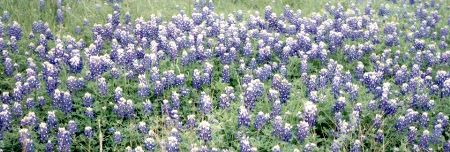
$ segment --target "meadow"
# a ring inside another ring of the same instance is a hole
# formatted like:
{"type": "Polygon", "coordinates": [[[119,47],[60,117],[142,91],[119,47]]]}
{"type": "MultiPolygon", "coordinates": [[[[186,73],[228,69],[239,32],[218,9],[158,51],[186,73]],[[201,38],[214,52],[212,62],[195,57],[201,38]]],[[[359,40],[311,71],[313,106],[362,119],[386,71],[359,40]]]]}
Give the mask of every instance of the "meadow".
{"type": "Polygon", "coordinates": [[[1,0],[0,5],[0,102],[0,151],[125,151],[129,152],[156,151],[176,152],[181,151],[204,152],[235,151],[246,152],[339,151],[439,151],[450,152],[450,52],[449,48],[450,0],[385,0],[375,1],[353,0],[181,0],[1,0]]]}

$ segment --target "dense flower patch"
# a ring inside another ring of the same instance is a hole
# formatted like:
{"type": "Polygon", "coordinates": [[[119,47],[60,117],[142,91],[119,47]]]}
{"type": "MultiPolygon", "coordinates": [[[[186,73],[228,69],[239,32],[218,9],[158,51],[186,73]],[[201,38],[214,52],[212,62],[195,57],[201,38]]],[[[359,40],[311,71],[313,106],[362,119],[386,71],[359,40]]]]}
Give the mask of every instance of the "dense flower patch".
{"type": "MultiPolygon", "coordinates": [[[[1,77],[14,83],[2,87],[0,114],[0,147],[5,151],[125,151],[133,152],[148,151],[239,151],[243,152],[264,151],[353,151],[450,151],[450,128],[449,123],[450,107],[450,68],[449,33],[450,17],[442,10],[449,9],[446,2],[389,1],[395,8],[386,5],[374,6],[370,2],[365,6],[359,3],[348,6],[339,5],[326,5],[321,13],[306,15],[287,6],[278,14],[268,5],[263,13],[245,13],[238,11],[225,15],[216,13],[214,3],[203,0],[196,0],[192,14],[181,11],[167,20],[159,16],[136,17],[122,10],[121,3],[111,4],[113,11],[107,18],[106,23],[86,20],[76,28],[74,36],[56,34],[45,21],[34,21],[29,35],[6,11],[0,23],[1,77]]],[[[55,20],[58,25],[66,24],[61,0],[58,0],[55,20]]],[[[40,0],[40,10],[45,9],[45,0],[40,0]]]]}

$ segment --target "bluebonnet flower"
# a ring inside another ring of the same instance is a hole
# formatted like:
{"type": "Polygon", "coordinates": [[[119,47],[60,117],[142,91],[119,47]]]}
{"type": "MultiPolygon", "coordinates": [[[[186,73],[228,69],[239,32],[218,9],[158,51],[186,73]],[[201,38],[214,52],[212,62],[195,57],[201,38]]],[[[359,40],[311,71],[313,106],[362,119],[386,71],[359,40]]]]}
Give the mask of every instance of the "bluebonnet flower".
{"type": "Polygon", "coordinates": [[[70,132],[68,131],[64,128],[59,128],[58,131],[57,135],[58,145],[58,151],[67,152],[69,152],[71,148],[72,138],[71,140],[70,132]]]}
{"type": "Polygon", "coordinates": [[[230,81],[230,72],[229,65],[225,65],[223,68],[222,75],[222,82],[227,83],[231,82],[230,81]]]}
{"type": "Polygon", "coordinates": [[[15,21],[14,21],[12,25],[9,28],[8,33],[10,37],[15,37],[17,40],[21,40],[22,36],[22,28],[21,30],[20,24],[15,21]]]}
{"type": "Polygon", "coordinates": [[[83,105],[86,107],[92,107],[93,105],[93,98],[91,94],[87,92],[86,92],[83,97],[83,105]]]}
{"type": "Polygon", "coordinates": [[[86,117],[92,119],[94,119],[95,115],[94,114],[93,108],[89,107],[86,107],[85,114],[86,117]]]}
{"type": "Polygon", "coordinates": [[[280,115],[282,109],[281,109],[282,107],[281,102],[279,100],[275,100],[277,101],[273,102],[272,106],[271,117],[276,117],[274,116],[280,115]]]}
{"type": "Polygon", "coordinates": [[[265,126],[268,121],[269,117],[269,115],[267,114],[265,114],[262,111],[258,112],[258,113],[255,120],[254,125],[255,129],[260,130],[265,126]]]}
{"type": "Polygon", "coordinates": [[[180,151],[179,144],[179,142],[177,138],[172,136],[171,136],[167,138],[167,141],[165,146],[165,150],[169,152],[176,152],[180,151]]]}
{"type": "Polygon", "coordinates": [[[64,20],[64,16],[62,11],[59,7],[57,10],[56,18],[56,22],[59,24],[63,24],[64,20]]]}
{"type": "Polygon", "coordinates": [[[35,113],[33,112],[29,112],[28,114],[21,119],[20,124],[20,125],[24,127],[26,126],[31,127],[31,128],[36,127],[37,123],[37,119],[35,113]]]}
{"type": "Polygon", "coordinates": [[[346,105],[346,101],[345,97],[339,97],[336,101],[333,107],[333,111],[336,112],[340,112],[344,111],[346,105]]]}
{"type": "Polygon", "coordinates": [[[270,102],[276,102],[274,101],[279,100],[279,91],[272,89],[270,89],[268,93],[268,98],[270,102]]]}
{"type": "Polygon", "coordinates": [[[16,118],[18,118],[22,116],[23,115],[22,106],[20,103],[16,102],[15,101],[12,105],[11,111],[13,116],[16,118]]]}
{"type": "Polygon", "coordinates": [[[119,118],[130,118],[134,116],[134,104],[132,100],[121,98],[114,106],[113,112],[114,111],[116,113],[119,118]]]}
{"type": "Polygon", "coordinates": [[[212,109],[212,104],[211,97],[204,92],[201,92],[200,99],[199,104],[200,102],[200,110],[203,114],[207,115],[211,113],[212,109]]]}
{"type": "Polygon", "coordinates": [[[249,127],[250,125],[250,115],[247,109],[248,108],[244,108],[246,107],[241,105],[238,112],[238,127],[242,127],[241,126],[245,127],[249,127]]]}
{"type": "Polygon", "coordinates": [[[91,139],[93,135],[93,132],[92,127],[88,126],[87,127],[86,126],[84,130],[84,134],[87,138],[91,139]]]}
{"type": "Polygon", "coordinates": [[[212,140],[211,130],[210,125],[207,121],[203,121],[199,124],[198,133],[199,138],[205,142],[208,142],[212,140]]]}
{"type": "Polygon", "coordinates": [[[252,148],[248,139],[248,137],[241,137],[240,142],[239,140],[240,146],[240,152],[253,152],[252,148]]]}
{"type": "Polygon", "coordinates": [[[316,150],[317,146],[315,143],[310,143],[306,144],[304,148],[305,148],[304,151],[305,152],[312,152],[316,150]]]}
{"type": "Polygon", "coordinates": [[[122,88],[118,86],[114,91],[114,98],[115,102],[121,101],[119,100],[122,98],[123,90],[122,88]]]}
{"type": "Polygon", "coordinates": [[[12,75],[14,71],[14,64],[11,58],[9,58],[9,57],[5,59],[4,62],[4,73],[8,76],[12,76],[12,75]]]}
{"type": "Polygon", "coordinates": [[[305,120],[310,126],[314,126],[316,122],[317,116],[317,106],[313,103],[309,101],[304,104],[303,117],[305,120]]]}
{"type": "Polygon", "coordinates": [[[163,100],[163,102],[161,106],[161,110],[162,114],[166,114],[169,115],[169,114],[171,110],[170,111],[171,108],[168,100],[163,100]]]}
{"type": "Polygon", "coordinates": [[[9,106],[7,104],[3,104],[1,108],[0,117],[0,126],[1,124],[0,130],[7,130],[11,129],[12,118],[11,113],[9,110],[9,106]]]}
{"type": "Polygon", "coordinates": [[[149,130],[148,127],[147,127],[145,122],[141,121],[140,121],[137,127],[138,131],[142,134],[144,135],[148,133],[149,130]]]}
{"type": "Polygon", "coordinates": [[[281,138],[283,134],[284,127],[283,125],[283,121],[281,117],[282,116],[276,116],[273,121],[272,126],[272,134],[276,137],[281,138]]]}
{"type": "Polygon", "coordinates": [[[446,142],[443,147],[443,151],[445,152],[449,152],[450,150],[450,140],[446,142]]]}
{"type": "Polygon", "coordinates": [[[428,150],[430,142],[431,136],[430,138],[430,134],[428,130],[424,130],[421,137],[420,138],[419,145],[422,149],[427,150],[428,150]]]}
{"type": "Polygon", "coordinates": [[[341,150],[341,145],[339,141],[335,139],[334,141],[333,139],[333,142],[331,146],[331,151],[334,152],[340,152],[341,150]]]}
{"type": "Polygon", "coordinates": [[[289,142],[291,140],[292,136],[292,135],[291,131],[292,127],[289,123],[285,123],[284,126],[283,131],[281,135],[281,139],[284,141],[289,142]]]}
{"type": "Polygon", "coordinates": [[[69,120],[69,121],[67,125],[67,129],[71,135],[74,135],[77,131],[78,130],[77,127],[78,129],[76,122],[72,120],[69,120]]]}
{"type": "Polygon", "coordinates": [[[11,101],[10,93],[8,92],[2,92],[2,98],[1,96],[2,102],[2,103],[9,104],[11,101]]]}
{"type": "Polygon", "coordinates": [[[26,104],[27,109],[31,109],[35,107],[35,103],[33,98],[28,98],[27,97],[26,104]]]}
{"type": "Polygon", "coordinates": [[[362,149],[361,145],[361,141],[359,140],[355,140],[352,145],[351,149],[349,150],[352,152],[361,152],[362,151],[361,147],[362,149]]]}
{"type": "Polygon", "coordinates": [[[54,151],[54,145],[51,140],[48,140],[45,145],[45,150],[46,152],[50,152],[54,151]]]}
{"type": "Polygon", "coordinates": [[[304,139],[308,136],[309,132],[309,129],[310,127],[308,123],[304,121],[300,121],[298,125],[297,123],[297,131],[296,136],[298,141],[300,142],[304,141],[304,139]]]}
{"type": "Polygon", "coordinates": [[[155,82],[154,87],[154,95],[157,96],[161,96],[163,93],[165,89],[164,88],[164,84],[160,81],[159,80],[155,82]]]}
{"type": "Polygon", "coordinates": [[[412,126],[410,126],[407,134],[407,140],[409,144],[414,144],[416,143],[417,129],[416,127],[412,126]]]}
{"type": "Polygon", "coordinates": [[[384,135],[383,130],[379,129],[376,133],[375,136],[375,141],[379,143],[383,143],[384,139],[384,135]]]}
{"type": "Polygon", "coordinates": [[[55,112],[56,111],[48,111],[47,121],[47,125],[49,129],[57,128],[56,127],[56,126],[58,122],[55,112]]]}
{"type": "Polygon", "coordinates": [[[120,131],[115,131],[113,136],[113,140],[115,144],[120,144],[122,140],[122,135],[120,131]]]}
{"type": "Polygon", "coordinates": [[[420,118],[419,119],[419,125],[425,128],[428,127],[429,121],[429,117],[427,112],[423,112],[420,118]]]}
{"type": "Polygon", "coordinates": [[[189,115],[188,114],[187,119],[185,125],[186,128],[191,129],[196,127],[196,122],[195,115],[191,115],[193,114],[189,115]]]}
{"type": "Polygon", "coordinates": [[[156,147],[156,141],[152,138],[146,138],[144,141],[144,146],[146,150],[150,151],[154,151],[156,147]]]}
{"type": "Polygon", "coordinates": [[[430,140],[434,143],[441,143],[441,138],[444,131],[444,130],[441,124],[436,124],[434,127],[434,129],[432,133],[431,139],[433,140],[430,140]]]}
{"type": "Polygon", "coordinates": [[[108,91],[108,86],[106,82],[106,79],[102,77],[98,79],[97,84],[98,90],[100,95],[102,96],[106,96],[108,91]]]}
{"type": "Polygon", "coordinates": [[[153,111],[153,107],[151,102],[149,102],[151,101],[147,99],[143,104],[143,112],[147,115],[151,114],[153,111]]]}

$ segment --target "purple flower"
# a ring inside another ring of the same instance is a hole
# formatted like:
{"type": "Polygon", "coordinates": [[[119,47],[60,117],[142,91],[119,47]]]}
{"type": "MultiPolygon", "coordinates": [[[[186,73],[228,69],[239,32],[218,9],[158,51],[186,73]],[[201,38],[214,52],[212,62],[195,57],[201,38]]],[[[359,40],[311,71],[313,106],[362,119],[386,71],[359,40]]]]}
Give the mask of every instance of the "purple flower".
{"type": "Polygon", "coordinates": [[[305,103],[303,107],[304,107],[303,112],[303,117],[305,120],[311,127],[315,125],[317,117],[317,106],[313,103],[309,101],[305,103]]]}
{"type": "Polygon", "coordinates": [[[421,126],[425,128],[427,128],[429,123],[429,119],[428,114],[427,112],[423,112],[419,120],[420,127],[421,126]]]}
{"type": "Polygon", "coordinates": [[[92,107],[93,105],[93,98],[91,94],[87,92],[84,94],[83,101],[83,105],[86,107],[92,107]]]}
{"type": "Polygon", "coordinates": [[[285,123],[281,137],[282,140],[288,142],[291,140],[292,136],[292,135],[291,131],[292,127],[289,123],[285,123]]]}
{"type": "Polygon", "coordinates": [[[239,144],[240,142],[240,152],[254,152],[252,147],[251,147],[250,143],[248,139],[248,137],[241,137],[239,144]]]}
{"type": "Polygon", "coordinates": [[[422,149],[427,150],[428,150],[429,147],[430,137],[431,139],[430,134],[428,130],[424,130],[422,136],[420,138],[419,145],[422,149]]]}
{"type": "Polygon", "coordinates": [[[283,126],[283,121],[281,117],[282,116],[276,116],[273,121],[272,126],[272,134],[276,137],[281,138],[283,134],[284,127],[283,126]]]}
{"type": "Polygon", "coordinates": [[[97,83],[98,91],[101,96],[106,96],[108,91],[108,86],[106,82],[106,79],[102,77],[98,79],[97,83]]]}
{"type": "Polygon", "coordinates": [[[137,127],[138,131],[142,134],[144,135],[148,133],[149,130],[148,127],[147,127],[145,122],[141,121],[141,123],[140,121],[137,127]]]}
{"type": "Polygon", "coordinates": [[[144,145],[145,149],[147,149],[149,151],[154,151],[157,145],[156,146],[156,141],[152,138],[146,138],[144,141],[144,145]]]}
{"type": "Polygon", "coordinates": [[[122,93],[123,91],[121,87],[117,87],[114,92],[114,99],[117,103],[122,97],[122,93]]]}
{"type": "Polygon", "coordinates": [[[113,137],[114,143],[116,144],[120,144],[122,140],[122,135],[120,131],[115,131],[113,137]]]}
{"type": "Polygon", "coordinates": [[[229,83],[230,81],[230,71],[229,67],[230,69],[229,65],[225,65],[223,68],[222,75],[222,82],[225,83],[229,83]]]}
{"type": "Polygon", "coordinates": [[[49,137],[49,130],[46,123],[40,123],[39,127],[38,132],[41,142],[43,142],[47,141],[47,140],[49,137]]]}
{"type": "Polygon", "coordinates": [[[269,118],[269,115],[268,114],[264,114],[261,110],[257,115],[254,123],[254,126],[257,130],[261,130],[266,124],[269,118]]]}
{"type": "Polygon", "coordinates": [[[11,108],[12,113],[15,118],[21,117],[23,115],[22,106],[20,103],[16,102],[14,102],[12,106],[12,110],[11,108]]]}
{"type": "Polygon", "coordinates": [[[84,135],[89,139],[91,139],[93,135],[93,132],[92,127],[88,126],[86,127],[85,127],[84,131],[84,135]]]}
{"type": "Polygon", "coordinates": [[[203,114],[207,115],[211,113],[212,109],[212,102],[210,96],[205,93],[206,92],[201,92],[200,99],[199,104],[200,102],[200,110],[203,114]]]}
{"type": "Polygon", "coordinates": [[[308,123],[304,121],[300,121],[299,125],[298,123],[297,126],[297,131],[296,135],[297,139],[299,142],[303,142],[305,140],[309,133],[309,128],[310,128],[308,123]]]}
{"type": "Polygon", "coordinates": [[[345,109],[346,104],[346,100],[345,97],[339,97],[336,101],[333,107],[333,111],[336,112],[343,112],[345,109]]]}
{"type": "Polygon", "coordinates": [[[154,87],[154,94],[155,96],[159,96],[163,95],[164,91],[164,84],[160,81],[159,80],[155,82],[154,87]]]}
{"type": "Polygon", "coordinates": [[[382,123],[382,115],[378,114],[377,113],[373,121],[373,127],[377,129],[379,129],[381,127],[382,123]]]}
{"type": "Polygon", "coordinates": [[[94,113],[93,109],[91,107],[87,107],[85,111],[85,114],[87,118],[94,119],[95,116],[94,113]]]}
{"type": "Polygon", "coordinates": [[[433,143],[441,143],[441,138],[444,131],[444,130],[441,124],[436,124],[434,127],[433,134],[432,132],[432,136],[431,138],[433,143]]]}
{"type": "Polygon", "coordinates": [[[76,133],[78,129],[77,130],[77,125],[75,121],[71,120],[70,119],[67,125],[68,130],[71,135],[74,135],[76,133]]]}
{"type": "Polygon", "coordinates": [[[34,108],[35,104],[34,100],[32,99],[34,98],[27,98],[26,103],[26,105],[27,109],[31,109],[34,108]]]}
{"type": "Polygon", "coordinates": [[[351,146],[350,152],[361,152],[362,151],[361,147],[361,143],[360,140],[355,140],[352,145],[352,148],[351,146]]]}
{"type": "Polygon", "coordinates": [[[250,125],[250,115],[248,111],[245,107],[241,105],[238,112],[238,127],[244,126],[245,127],[249,127],[250,125]]]}
{"type": "Polygon", "coordinates": [[[375,141],[379,143],[383,143],[384,137],[384,135],[383,130],[379,129],[376,133],[375,137],[375,141]]]}
{"type": "Polygon", "coordinates": [[[59,7],[57,10],[56,18],[56,22],[59,24],[63,24],[64,20],[64,16],[62,11],[59,7]]]}
{"type": "Polygon", "coordinates": [[[34,127],[37,125],[37,120],[36,116],[34,112],[29,112],[27,115],[22,118],[20,122],[21,126],[25,127],[26,126],[33,128],[34,127]]]}
{"type": "Polygon", "coordinates": [[[277,101],[273,102],[272,107],[271,117],[274,117],[281,114],[282,106],[280,101],[279,100],[275,100],[277,101]]]}
{"type": "Polygon", "coordinates": [[[187,118],[185,125],[185,126],[187,129],[191,129],[196,127],[196,122],[195,115],[188,115],[187,118]]]}
{"type": "Polygon", "coordinates": [[[114,107],[113,111],[116,113],[118,117],[123,119],[124,118],[130,118],[134,116],[134,104],[132,100],[128,100],[123,98],[121,98],[116,104],[114,107]]]}
{"type": "Polygon", "coordinates": [[[306,144],[304,148],[305,148],[304,151],[305,152],[313,152],[317,147],[318,146],[314,143],[310,143],[306,144]]]}
{"type": "Polygon", "coordinates": [[[48,111],[47,121],[47,125],[49,128],[50,129],[56,128],[56,126],[58,122],[57,118],[55,114],[55,111],[48,111]]]}
{"type": "Polygon", "coordinates": [[[52,140],[48,140],[46,144],[45,145],[45,151],[48,152],[53,152],[54,150],[54,146],[52,142],[50,141],[52,140]]]}
{"type": "Polygon", "coordinates": [[[411,145],[416,143],[417,130],[416,127],[412,126],[411,127],[410,125],[409,130],[407,134],[407,139],[409,144],[411,144],[411,145]]]}
{"type": "Polygon", "coordinates": [[[22,30],[19,24],[15,21],[14,21],[12,25],[9,28],[9,29],[8,33],[10,37],[14,37],[18,40],[21,40],[22,36],[22,30]]]}
{"type": "Polygon", "coordinates": [[[64,128],[60,128],[58,129],[57,138],[58,142],[57,147],[58,145],[58,151],[65,152],[69,152],[71,148],[70,148],[72,141],[70,134],[71,133],[64,128]]]}
{"type": "Polygon", "coordinates": [[[181,105],[181,100],[180,102],[179,96],[180,96],[177,92],[173,91],[171,96],[170,99],[171,97],[172,108],[175,109],[179,109],[181,105]]]}
{"type": "Polygon", "coordinates": [[[14,64],[11,58],[9,58],[9,57],[5,59],[4,62],[4,73],[8,76],[12,76],[12,75],[14,71],[14,64]]]}
{"type": "Polygon", "coordinates": [[[334,152],[340,152],[341,150],[341,145],[339,141],[335,139],[332,144],[331,147],[331,151],[334,152]]]}
{"type": "Polygon", "coordinates": [[[197,130],[199,138],[205,142],[205,143],[210,141],[212,140],[210,124],[206,121],[202,121],[202,123],[201,121],[198,127],[198,132],[197,130]]]}
{"type": "Polygon", "coordinates": [[[165,146],[165,150],[169,152],[176,152],[180,151],[178,139],[175,137],[171,136],[167,138],[167,141],[165,146]]]}
{"type": "Polygon", "coordinates": [[[151,101],[147,99],[143,104],[143,112],[147,115],[151,114],[153,111],[153,107],[151,102],[149,102],[151,101]]]}
{"type": "Polygon", "coordinates": [[[445,144],[444,142],[443,151],[446,152],[450,152],[450,140],[448,140],[445,144]]]}

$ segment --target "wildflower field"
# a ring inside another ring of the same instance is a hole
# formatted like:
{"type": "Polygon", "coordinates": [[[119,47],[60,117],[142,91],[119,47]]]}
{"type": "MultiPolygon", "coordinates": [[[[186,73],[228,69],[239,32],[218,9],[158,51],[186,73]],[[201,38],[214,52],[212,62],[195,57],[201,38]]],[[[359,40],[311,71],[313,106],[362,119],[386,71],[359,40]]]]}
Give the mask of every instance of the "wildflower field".
{"type": "Polygon", "coordinates": [[[393,151],[437,151],[450,152],[450,35],[450,0],[214,0],[0,0],[0,151],[47,152],[96,151],[140,152],[145,151],[190,152],[301,152],[330,151],[334,152],[393,151]]]}

